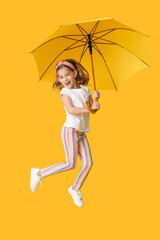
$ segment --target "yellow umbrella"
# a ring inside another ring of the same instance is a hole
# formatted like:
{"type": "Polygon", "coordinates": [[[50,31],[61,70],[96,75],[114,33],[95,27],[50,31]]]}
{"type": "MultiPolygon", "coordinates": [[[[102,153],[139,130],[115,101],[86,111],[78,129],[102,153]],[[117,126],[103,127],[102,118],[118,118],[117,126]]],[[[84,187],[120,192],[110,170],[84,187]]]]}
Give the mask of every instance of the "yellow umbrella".
{"type": "Polygon", "coordinates": [[[148,36],[133,29],[123,24],[122,24],[111,18],[105,18],[96,20],[84,22],[72,23],[63,25],[39,46],[31,52],[34,57],[38,67],[40,80],[55,82],[55,77],[54,73],[56,64],[62,59],[71,58],[75,59],[81,63],[89,72],[92,72],[93,78],[93,84],[94,90],[99,89],[110,89],[117,90],[123,81],[127,79],[140,70],[149,65],[146,62],[146,47],[148,36]],[[93,68],[93,61],[95,66],[93,68]],[[95,80],[95,75],[96,77],[96,83],[95,80]]]}

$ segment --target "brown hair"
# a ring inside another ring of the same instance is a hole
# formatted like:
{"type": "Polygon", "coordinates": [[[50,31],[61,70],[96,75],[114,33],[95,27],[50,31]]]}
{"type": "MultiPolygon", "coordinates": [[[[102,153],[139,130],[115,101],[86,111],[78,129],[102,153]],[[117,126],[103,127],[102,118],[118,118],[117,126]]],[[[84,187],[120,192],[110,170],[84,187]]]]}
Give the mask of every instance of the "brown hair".
{"type": "MultiPolygon", "coordinates": [[[[62,61],[66,61],[72,64],[75,68],[77,72],[77,75],[75,79],[76,80],[78,85],[80,84],[83,85],[88,85],[89,79],[89,74],[87,70],[77,61],[73,59],[67,59],[62,61]]],[[[64,87],[58,80],[57,76],[56,75],[56,79],[53,85],[53,89],[56,89],[60,90],[64,87]]],[[[68,68],[69,70],[74,71],[72,68],[64,64],[63,64],[59,66],[58,67],[56,71],[57,72],[64,67],[68,68]]]]}

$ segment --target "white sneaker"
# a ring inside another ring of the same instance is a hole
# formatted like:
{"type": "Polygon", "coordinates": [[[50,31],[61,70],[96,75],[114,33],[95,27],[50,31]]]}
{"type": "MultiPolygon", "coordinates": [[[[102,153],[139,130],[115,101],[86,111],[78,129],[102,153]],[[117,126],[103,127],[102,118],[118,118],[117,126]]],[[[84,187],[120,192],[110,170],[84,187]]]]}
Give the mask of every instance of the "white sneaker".
{"type": "Polygon", "coordinates": [[[37,175],[37,173],[41,170],[37,168],[33,168],[32,167],[31,172],[30,187],[32,192],[36,192],[38,185],[41,184],[42,179],[43,181],[42,177],[37,175]]]}
{"type": "Polygon", "coordinates": [[[72,185],[68,190],[68,191],[72,197],[75,204],[76,205],[79,207],[82,207],[84,204],[82,198],[81,194],[82,195],[83,194],[79,191],[81,190],[74,190],[72,185]]]}

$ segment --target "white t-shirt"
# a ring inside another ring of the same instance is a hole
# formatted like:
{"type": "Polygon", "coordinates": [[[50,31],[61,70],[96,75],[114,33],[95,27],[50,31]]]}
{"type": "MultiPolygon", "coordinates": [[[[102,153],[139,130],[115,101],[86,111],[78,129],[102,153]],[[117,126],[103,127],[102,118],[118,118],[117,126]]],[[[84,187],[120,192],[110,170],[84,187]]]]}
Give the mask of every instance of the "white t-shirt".
{"type": "MultiPolygon", "coordinates": [[[[83,108],[85,107],[85,102],[89,100],[89,97],[91,93],[89,89],[85,86],[81,85],[78,86],[81,88],[75,89],[71,89],[64,87],[63,88],[61,91],[61,96],[64,94],[70,97],[71,99],[72,104],[74,107],[83,108]]],[[[77,115],[73,115],[69,114],[67,110],[64,105],[64,108],[66,112],[66,121],[64,124],[64,126],[68,127],[72,127],[82,132],[90,132],[89,121],[89,112],[87,113],[77,115]]]]}

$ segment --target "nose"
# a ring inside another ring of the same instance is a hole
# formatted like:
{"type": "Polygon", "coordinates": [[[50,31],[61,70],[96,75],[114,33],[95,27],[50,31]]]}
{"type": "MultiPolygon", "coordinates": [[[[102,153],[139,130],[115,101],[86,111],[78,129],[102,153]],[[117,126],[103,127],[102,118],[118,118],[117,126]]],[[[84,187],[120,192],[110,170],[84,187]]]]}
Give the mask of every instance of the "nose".
{"type": "Polygon", "coordinates": [[[64,77],[64,84],[67,80],[67,77],[64,77]]]}
{"type": "Polygon", "coordinates": [[[63,76],[63,81],[64,81],[68,78],[66,76],[63,76]]]}

